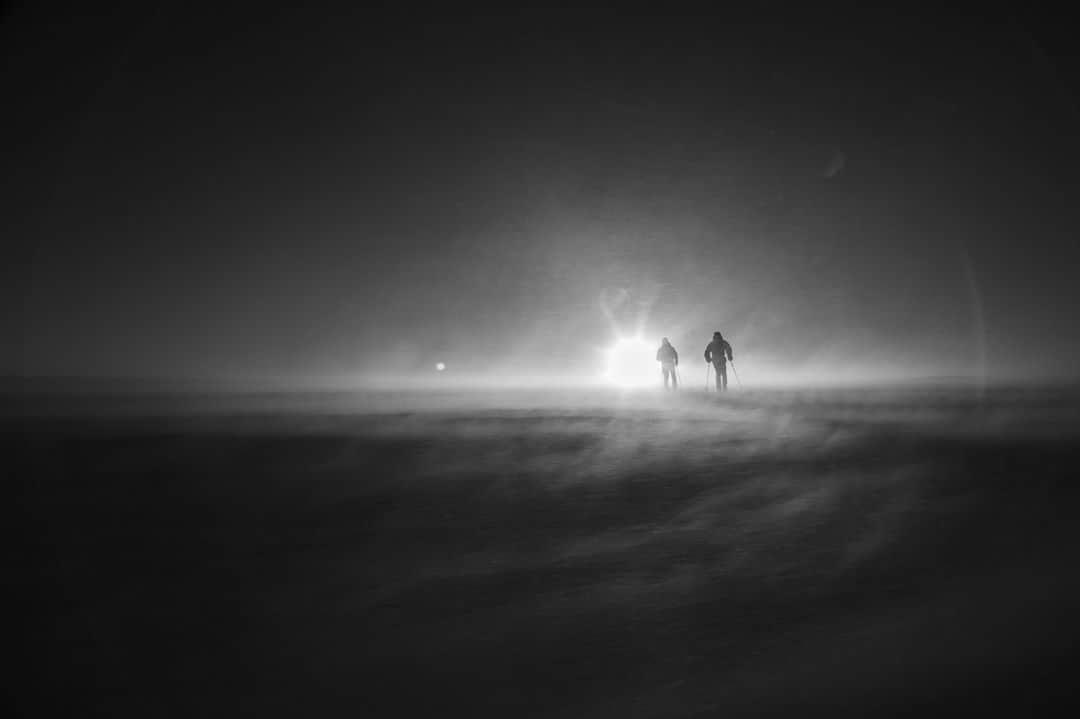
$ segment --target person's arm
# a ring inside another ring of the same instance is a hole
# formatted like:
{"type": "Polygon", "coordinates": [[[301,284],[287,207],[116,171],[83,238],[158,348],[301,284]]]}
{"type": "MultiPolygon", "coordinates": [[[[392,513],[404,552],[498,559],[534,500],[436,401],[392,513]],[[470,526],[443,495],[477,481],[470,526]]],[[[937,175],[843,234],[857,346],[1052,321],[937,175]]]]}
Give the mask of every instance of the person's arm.
{"type": "Polygon", "coordinates": [[[679,360],[677,350],[673,349],[672,347],[672,352],[674,356],[674,363],[676,366],[679,364],[679,360]]]}
{"type": "Polygon", "coordinates": [[[655,360],[659,362],[662,361],[661,352],[662,354],[662,348],[659,348],[657,351],[655,360]]]}
{"type": "Polygon", "coordinates": [[[711,344],[706,347],[704,354],[705,360],[707,362],[712,362],[711,351],[711,344]]]}
{"type": "Polygon", "coordinates": [[[733,361],[733,352],[730,343],[725,343],[726,345],[726,349],[727,357],[729,361],[733,361]]]}

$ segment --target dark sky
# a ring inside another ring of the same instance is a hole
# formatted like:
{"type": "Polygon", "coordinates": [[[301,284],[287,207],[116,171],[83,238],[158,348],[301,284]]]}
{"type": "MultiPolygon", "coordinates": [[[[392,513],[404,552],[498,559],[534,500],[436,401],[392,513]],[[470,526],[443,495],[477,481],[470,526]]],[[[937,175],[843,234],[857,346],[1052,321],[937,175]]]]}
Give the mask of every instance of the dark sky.
{"type": "Polygon", "coordinates": [[[4,271],[5,374],[168,377],[432,379],[436,360],[451,368],[439,377],[590,376],[616,332],[671,336],[683,354],[697,358],[714,328],[724,330],[748,374],[762,378],[978,375],[1012,378],[1075,377],[1080,351],[1077,333],[1080,113],[1069,40],[1051,18],[999,17],[671,14],[654,2],[650,12],[504,10],[426,14],[419,9],[277,12],[149,3],[110,15],[15,5],[4,16],[0,46],[3,65],[2,232],[9,246],[4,271]]]}

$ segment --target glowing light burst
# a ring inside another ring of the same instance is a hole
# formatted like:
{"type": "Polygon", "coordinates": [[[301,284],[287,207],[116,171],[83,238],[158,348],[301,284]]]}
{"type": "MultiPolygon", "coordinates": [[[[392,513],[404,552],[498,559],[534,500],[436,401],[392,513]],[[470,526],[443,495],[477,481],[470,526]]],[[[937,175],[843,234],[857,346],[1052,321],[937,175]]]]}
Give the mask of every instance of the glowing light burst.
{"type": "Polygon", "coordinates": [[[655,361],[656,347],[639,336],[619,338],[614,345],[605,351],[606,367],[604,376],[605,380],[620,387],[629,388],[656,386],[660,377],[659,364],[655,361]]]}

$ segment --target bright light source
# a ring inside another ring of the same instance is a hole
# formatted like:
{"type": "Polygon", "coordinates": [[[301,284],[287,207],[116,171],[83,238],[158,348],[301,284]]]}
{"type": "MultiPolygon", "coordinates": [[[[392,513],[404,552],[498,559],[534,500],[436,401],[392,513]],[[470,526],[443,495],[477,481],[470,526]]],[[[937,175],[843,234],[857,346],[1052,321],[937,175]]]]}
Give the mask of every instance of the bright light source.
{"type": "Polygon", "coordinates": [[[445,363],[441,362],[437,362],[435,366],[435,369],[440,372],[445,371],[446,367],[445,363]]]}
{"type": "Polygon", "coordinates": [[[655,386],[660,380],[659,364],[655,360],[656,348],[640,336],[620,338],[606,353],[606,368],[605,377],[608,381],[625,388],[655,386]]]}

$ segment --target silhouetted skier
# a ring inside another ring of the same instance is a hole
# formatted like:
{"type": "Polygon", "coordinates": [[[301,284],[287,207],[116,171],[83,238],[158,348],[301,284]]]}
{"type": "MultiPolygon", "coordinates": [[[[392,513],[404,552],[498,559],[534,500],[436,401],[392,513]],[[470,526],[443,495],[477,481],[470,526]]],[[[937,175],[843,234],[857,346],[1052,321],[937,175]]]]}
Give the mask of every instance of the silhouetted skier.
{"type": "Polygon", "coordinates": [[[732,347],[722,336],[720,332],[716,330],[713,334],[713,339],[706,348],[704,354],[706,362],[711,362],[715,370],[716,378],[716,390],[721,391],[727,391],[726,361],[733,361],[732,347]]]}
{"type": "Polygon", "coordinates": [[[660,362],[663,374],[665,389],[668,389],[669,376],[671,380],[671,389],[677,389],[678,385],[676,370],[679,361],[677,352],[666,337],[663,337],[661,346],[658,349],[656,355],[656,361],[660,362]]]}

